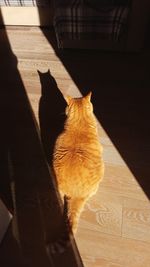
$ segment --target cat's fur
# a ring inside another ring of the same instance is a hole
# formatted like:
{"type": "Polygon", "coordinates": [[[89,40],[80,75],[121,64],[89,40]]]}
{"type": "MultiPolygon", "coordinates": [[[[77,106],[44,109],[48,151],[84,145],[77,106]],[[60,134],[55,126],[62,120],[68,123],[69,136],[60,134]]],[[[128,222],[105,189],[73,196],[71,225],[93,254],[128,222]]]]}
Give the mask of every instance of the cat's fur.
{"type": "Polygon", "coordinates": [[[93,195],[95,194],[97,190],[104,173],[104,165],[102,157],[102,147],[99,141],[97,130],[97,126],[94,114],[93,113],[93,107],[91,101],[91,92],[87,96],[79,98],[66,97],[67,104],[66,113],[67,118],[65,124],[64,130],[57,138],[54,150],[53,159],[53,167],[55,174],[59,191],[63,201],[65,195],[67,199],[68,205],[68,216],[69,222],[74,233],[76,232],[78,223],[79,217],[86,201],[93,195]]]}

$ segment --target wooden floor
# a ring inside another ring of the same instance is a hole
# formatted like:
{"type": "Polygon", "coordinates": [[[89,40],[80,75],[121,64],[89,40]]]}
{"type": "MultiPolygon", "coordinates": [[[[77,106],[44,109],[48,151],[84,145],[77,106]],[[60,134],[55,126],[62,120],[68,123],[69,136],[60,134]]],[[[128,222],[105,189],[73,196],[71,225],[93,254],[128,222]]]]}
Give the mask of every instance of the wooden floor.
{"type": "MultiPolygon", "coordinates": [[[[51,147],[48,147],[48,139],[54,137],[52,132],[57,123],[54,121],[58,112],[63,111],[64,105],[61,94],[66,95],[79,96],[91,90],[93,94],[92,98],[96,117],[97,117],[100,139],[104,149],[105,175],[97,193],[86,205],[80,219],[78,231],[75,238],[83,263],[84,267],[148,267],[150,264],[150,206],[149,199],[150,195],[149,184],[150,173],[149,168],[150,151],[149,132],[149,106],[148,91],[150,88],[149,71],[150,63],[150,54],[148,51],[138,54],[115,53],[98,51],[69,51],[63,52],[57,50],[53,32],[34,27],[22,28],[16,27],[7,29],[7,34],[11,49],[17,60],[17,67],[26,92],[36,119],[37,124],[41,130],[41,136],[47,159],[49,159],[51,147]]],[[[3,72],[7,79],[9,79],[9,72],[5,68],[3,72]]],[[[48,266],[45,262],[40,266],[48,266]]],[[[65,267],[75,266],[65,264],[65,267]]],[[[5,47],[5,42],[0,45],[5,47]]],[[[10,108],[6,104],[6,110],[10,108]]],[[[5,30],[0,30],[1,34],[5,30]]],[[[35,150],[34,157],[37,156],[35,150]]],[[[1,70],[3,65],[1,61],[1,70]]]]}

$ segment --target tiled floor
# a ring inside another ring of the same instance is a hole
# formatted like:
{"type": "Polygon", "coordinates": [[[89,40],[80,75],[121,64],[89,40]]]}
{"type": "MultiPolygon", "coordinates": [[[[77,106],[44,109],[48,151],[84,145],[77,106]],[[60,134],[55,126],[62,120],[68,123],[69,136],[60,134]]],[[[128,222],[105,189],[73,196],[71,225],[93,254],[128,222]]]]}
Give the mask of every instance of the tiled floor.
{"type": "MultiPolygon", "coordinates": [[[[148,103],[146,90],[150,88],[150,83],[148,70],[150,53],[133,54],[108,53],[97,51],[69,51],[64,53],[57,51],[53,36],[48,30],[42,30],[38,28],[8,28],[7,33],[11,48],[17,59],[17,65],[19,73],[36,119],[37,124],[41,127],[43,145],[48,159],[50,148],[49,146],[49,135],[53,139],[52,129],[57,126],[56,119],[64,104],[61,94],[69,94],[73,96],[79,96],[85,93],[89,90],[93,91],[93,102],[98,123],[100,139],[104,149],[105,175],[98,192],[86,205],[80,219],[78,231],[75,237],[76,241],[83,263],[84,267],[148,267],[150,262],[150,228],[149,177],[149,160],[150,152],[148,128],[148,103]],[[37,70],[41,71],[40,78],[37,70]]],[[[30,156],[30,160],[38,158],[38,149],[30,156]]],[[[4,67],[3,73],[9,78],[9,74],[4,67]]],[[[75,265],[65,265],[63,266],[70,267],[75,265]]],[[[26,137],[30,138],[28,132],[26,137]]],[[[6,110],[10,108],[6,105],[6,110]]],[[[1,46],[6,44],[2,42],[1,46]]],[[[28,142],[24,141],[26,146],[28,142]]]]}

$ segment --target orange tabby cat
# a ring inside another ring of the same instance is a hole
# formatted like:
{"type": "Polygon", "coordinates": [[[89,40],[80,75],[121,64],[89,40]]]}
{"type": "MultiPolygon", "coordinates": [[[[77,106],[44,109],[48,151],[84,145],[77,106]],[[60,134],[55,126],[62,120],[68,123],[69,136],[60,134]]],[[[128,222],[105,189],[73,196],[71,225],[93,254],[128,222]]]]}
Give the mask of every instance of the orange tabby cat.
{"type": "Polygon", "coordinates": [[[56,177],[57,182],[59,191],[63,200],[65,196],[68,203],[68,214],[69,222],[74,233],[76,232],[78,221],[82,210],[85,203],[91,196],[95,194],[98,188],[100,182],[103,176],[104,170],[104,166],[102,158],[102,147],[100,143],[97,131],[97,127],[95,117],[93,113],[93,107],[91,101],[91,91],[87,96],[79,98],[66,97],[66,101],[68,105],[66,109],[66,113],[67,117],[65,124],[64,131],[57,138],[54,150],[53,159],[53,166],[56,177]]]}

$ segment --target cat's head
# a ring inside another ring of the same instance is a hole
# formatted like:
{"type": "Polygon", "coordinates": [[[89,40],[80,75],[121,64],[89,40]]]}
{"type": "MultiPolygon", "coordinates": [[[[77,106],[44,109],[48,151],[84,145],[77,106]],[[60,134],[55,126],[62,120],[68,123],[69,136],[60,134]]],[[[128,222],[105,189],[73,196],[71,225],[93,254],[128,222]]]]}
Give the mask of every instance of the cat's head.
{"type": "Polygon", "coordinates": [[[87,115],[92,113],[93,111],[93,106],[91,102],[91,98],[92,92],[89,92],[87,95],[79,98],[74,98],[70,96],[65,96],[65,99],[67,103],[66,111],[66,115],[69,116],[76,114],[81,114],[81,116],[84,112],[84,116],[86,113],[87,115]]]}

